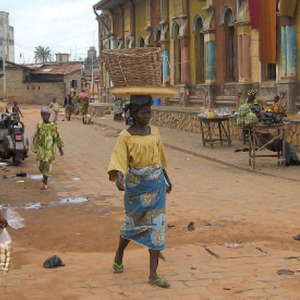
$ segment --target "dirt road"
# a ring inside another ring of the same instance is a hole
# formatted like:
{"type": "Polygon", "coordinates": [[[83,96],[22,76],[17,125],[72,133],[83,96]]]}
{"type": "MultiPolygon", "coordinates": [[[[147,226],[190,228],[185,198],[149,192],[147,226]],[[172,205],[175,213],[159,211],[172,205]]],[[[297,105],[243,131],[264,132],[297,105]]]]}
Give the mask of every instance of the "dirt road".
{"type": "MultiPolygon", "coordinates": [[[[14,245],[14,268],[7,274],[0,275],[0,300],[39,299],[89,300],[98,299],[247,299],[300,299],[299,268],[299,258],[300,242],[293,239],[300,231],[299,209],[300,205],[298,198],[299,183],[241,171],[167,148],[169,164],[168,172],[174,187],[167,200],[167,239],[164,254],[166,261],[160,264],[159,273],[171,283],[170,290],[161,290],[147,284],[148,266],[148,254],[144,247],[131,243],[125,256],[125,272],[120,275],[112,274],[111,269],[119,234],[119,228],[123,221],[122,195],[108,179],[106,172],[109,158],[117,138],[117,131],[93,125],[83,125],[79,120],[63,121],[61,116],[59,127],[65,143],[65,156],[57,158],[47,191],[40,191],[41,179],[34,179],[39,175],[33,153],[18,167],[10,165],[0,167],[1,208],[15,207],[25,219],[26,226],[20,230],[9,229],[14,245]],[[45,260],[55,254],[61,257],[66,266],[55,269],[44,269],[42,265],[45,260]],[[288,269],[294,271],[294,275],[277,275],[278,269],[288,269]],[[22,170],[27,173],[28,178],[8,178],[22,170]],[[195,230],[189,231],[187,225],[194,221],[195,230]]],[[[39,109],[24,109],[26,133],[30,138],[39,119],[39,109]]]]}

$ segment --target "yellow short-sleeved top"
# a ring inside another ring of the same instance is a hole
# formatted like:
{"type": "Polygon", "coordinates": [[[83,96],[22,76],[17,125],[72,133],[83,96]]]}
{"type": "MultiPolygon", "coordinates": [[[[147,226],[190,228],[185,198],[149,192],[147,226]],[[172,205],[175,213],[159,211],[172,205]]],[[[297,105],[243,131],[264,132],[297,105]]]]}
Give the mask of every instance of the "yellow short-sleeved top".
{"type": "Polygon", "coordinates": [[[129,166],[136,168],[141,167],[152,166],[161,164],[164,170],[167,166],[167,160],[164,148],[158,129],[155,127],[150,126],[151,130],[150,134],[145,136],[135,135],[131,135],[127,130],[123,130],[119,135],[117,142],[111,157],[108,169],[109,179],[115,182],[117,178],[116,177],[116,171],[120,171],[125,177],[129,166]]]}

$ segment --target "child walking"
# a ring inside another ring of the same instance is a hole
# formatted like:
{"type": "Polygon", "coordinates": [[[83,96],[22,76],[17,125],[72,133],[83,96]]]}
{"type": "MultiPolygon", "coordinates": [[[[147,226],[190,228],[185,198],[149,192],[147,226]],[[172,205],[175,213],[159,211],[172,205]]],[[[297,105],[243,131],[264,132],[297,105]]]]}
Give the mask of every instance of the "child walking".
{"type": "Polygon", "coordinates": [[[117,188],[121,191],[125,191],[124,199],[125,209],[125,223],[121,228],[121,232],[119,240],[119,245],[115,255],[113,266],[113,273],[122,273],[124,268],[123,261],[123,254],[128,244],[132,240],[147,247],[149,251],[150,265],[150,271],[148,279],[149,283],[158,287],[165,288],[169,287],[169,283],[157,274],[158,261],[161,253],[165,246],[165,203],[166,193],[170,193],[172,189],[172,185],[165,169],[167,166],[167,160],[163,144],[157,128],[148,125],[151,118],[151,106],[152,98],[149,96],[132,96],[129,105],[130,114],[133,119],[133,123],[127,130],[123,130],[119,135],[116,145],[112,154],[108,170],[109,179],[117,184],[117,188]]]}
{"type": "Polygon", "coordinates": [[[53,97],[52,101],[49,106],[51,109],[52,107],[53,122],[56,123],[57,123],[58,120],[59,106],[56,101],[56,99],[57,98],[53,97]]]}
{"type": "Polygon", "coordinates": [[[39,171],[43,174],[43,185],[40,190],[46,190],[48,187],[48,177],[52,175],[52,166],[55,161],[56,151],[56,147],[58,147],[61,156],[65,155],[63,149],[64,145],[56,124],[54,122],[50,122],[50,117],[51,113],[50,109],[45,107],[41,111],[41,116],[43,121],[38,123],[34,134],[32,140],[31,147],[33,152],[37,154],[37,159],[39,171]]]}
{"type": "Polygon", "coordinates": [[[23,119],[23,116],[21,112],[19,107],[18,106],[18,102],[16,101],[13,102],[14,106],[12,108],[12,112],[15,113],[17,113],[19,118],[20,118],[20,115],[23,119]]]}

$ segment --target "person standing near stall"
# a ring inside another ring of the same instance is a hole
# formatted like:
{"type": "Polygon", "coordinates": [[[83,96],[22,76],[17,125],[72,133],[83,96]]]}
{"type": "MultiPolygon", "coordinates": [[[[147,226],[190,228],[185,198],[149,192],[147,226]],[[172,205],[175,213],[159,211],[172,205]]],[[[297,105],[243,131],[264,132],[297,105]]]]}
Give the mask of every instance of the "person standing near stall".
{"type": "Polygon", "coordinates": [[[127,130],[123,130],[119,135],[118,139],[111,157],[108,169],[109,180],[116,182],[117,188],[121,191],[125,191],[124,199],[125,209],[125,223],[121,228],[119,244],[113,265],[113,273],[122,273],[124,269],[123,260],[124,251],[131,240],[132,240],[148,248],[150,257],[150,264],[149,283],[158,287],[165,288],[169,287],[169,283],[158,276],[157,271],[158,263],[161,252],[165,247],[165,207],[166,193],[170,193],[172,189],[172,185],[166,172],[167,160],[163,144],[158,129],[149,125],[151,117],[151,108],[152,98],[149,96],[131,96],[129,107],[130,113],[133,119],[133,123],[127,130]]]}

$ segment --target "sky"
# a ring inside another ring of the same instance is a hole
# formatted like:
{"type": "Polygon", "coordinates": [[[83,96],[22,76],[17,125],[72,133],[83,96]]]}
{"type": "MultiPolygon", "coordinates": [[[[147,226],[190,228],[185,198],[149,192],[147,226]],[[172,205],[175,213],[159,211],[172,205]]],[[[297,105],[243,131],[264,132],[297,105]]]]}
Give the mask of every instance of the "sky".
{"type": "Polygon", "coordinates": [[[87,51],[91,46],[95,46],[98,56],[98,27],[95,14],[92,6],[100,1],[98,0],[17,0],[0,0],[0,11],[4,11],[9,13],[9,25],[14,27],[15,57],[15,63],[19,64],[26,63],[34,63],[34,51],[37,46],[49,47],[55,61],[55,53],[70,53],[70,61],[84,60],[87,56],[87,51]]]}

